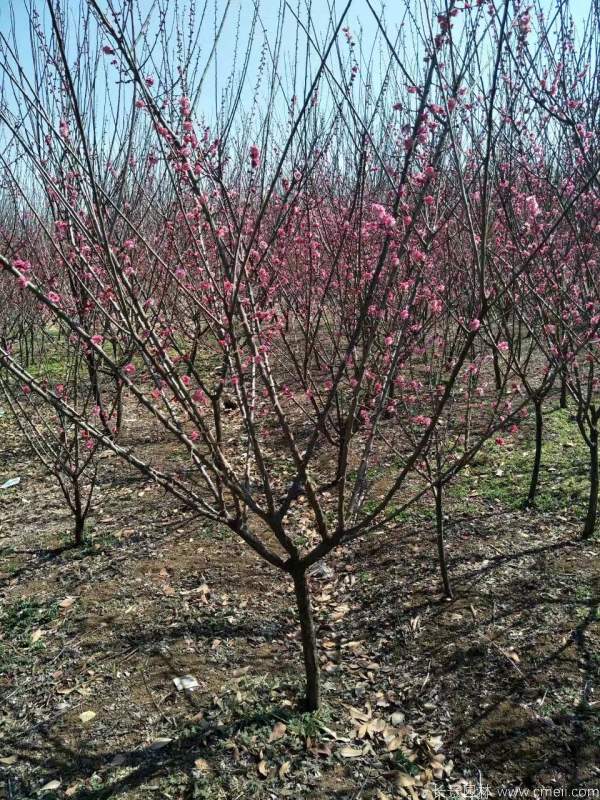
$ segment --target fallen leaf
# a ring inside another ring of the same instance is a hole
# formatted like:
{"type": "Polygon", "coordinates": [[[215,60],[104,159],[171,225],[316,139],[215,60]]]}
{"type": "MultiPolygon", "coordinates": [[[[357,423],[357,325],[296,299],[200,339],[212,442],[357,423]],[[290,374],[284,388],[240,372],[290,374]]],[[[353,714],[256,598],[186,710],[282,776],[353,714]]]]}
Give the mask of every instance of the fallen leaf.
{"type": "Polygon", "coordinates": [[[400,749],[402,745],[402,738],[397,736],[390,739],[386,744],[386,748],[388,752],[392,752],[396,751],[400,749]]]}
{"type": "Polygon", "coordinates": [[[182,675],[184,676],[177,677],[173,679],[173,682],[178,690],[178,691],[187,690],[192,690],[198,688],[199,684],[197,680],[194,676],[190,675],[182,675]]]}
{"type": "Polygon", "coordinates": [[[59,788],[61,784],[60,780],[55,779],[49,782],[42,787],[40,791],[48,791],[55,790],[59,788]]]}
{"type": "Polygon", "coordinates": [[[197,770],[204,772],[210,772],[210,764],[205,758],[199,758],[194,761],[194,765],[197,770]]]}
{"type": "Polygon", "coordinates": [[[90,722],[92,720],[97,716],[96,712],[89,710],[84,712],[83,712],[79,715],[79,719],[84,723],[90,722]]]}
{"type": "Polygon", "coordinates": [[[74,603],[76,599],[72,596],[68,596],[58,603],[58,604],[60,608],[67,609],[71,607],[74,603]]]}
{"type": "Polygon", "coordinates": [[[267,741],[272,742],[282,738],[285,734],[287,729],[285,724],[281,722],[276,722],[267,741]]]}
{"type": "Polygon", "coordinates": [[[325,758],[329,758],[332,752],[330,747],[326,744],[322,743],[317,743],[314,745],[308,746],[307,749],[308,751],[317,756],[321,756],[325,758]]]}
{"type": "Polygon", "coordinates": [[[160,737],[152,742],[149,747],[149,749],[154,750],[158,750],[163,748],[169,744],[172,740],[172,738],[166,737],[160,737]]]}
{"type": "Polygon", "coordinates": [[[395,777],[395,782],[398,787],[406,788],[414,786],[416,782],[415,778],[411,776],[406,773],[398,773],[395,777]]]}
{"type": "Polygon", "coordinates": [[[358,748],[354,748],[349,746],[343,748],[339,751],[341,756],[345,758],[355,758],[363,756],[363,750],[358,748]]]}
{"type": "Polygon", "coordinates": [[[0,757],[0,764],[7,766],[9,766],[17,762],[17,756],[15,755],[10,755],[12,756],[0,757]]]}
{"type": "Polygon", "coordinates": [[[363,712],[361,710],[354,707],[349,708],[350,715],[353,719],[357,719],[357,720],[365,722],[370,719],[370,715],[363,712]]]}
{"type": "Polygon", "coordinates": [[[1,486],[0,484],[0,489],[7,489],[12,488],[16,486],[21,482],[21,478],[20,477],[17,477],[6,480],[1,486]]]}
{"type": "Polygon", "coordinates": [[[268,777],[269,773],[269,767],[266,761],[263,759],[258,763],[257,768],[259,774],[263,777],[268,777]]]}
{"type": "Polygon", "coordinates": [[[291,762],[287,761],[280,766],[278,773],[280,779],[282,779],[290,772],[291,768],[291,762]]]}
{"type": "Polygon", "coordinates": [[[41,638],[43,634],[43,630],[38,628],[32,633],[31,638],[31,643],[36,643],[41,638]]]}

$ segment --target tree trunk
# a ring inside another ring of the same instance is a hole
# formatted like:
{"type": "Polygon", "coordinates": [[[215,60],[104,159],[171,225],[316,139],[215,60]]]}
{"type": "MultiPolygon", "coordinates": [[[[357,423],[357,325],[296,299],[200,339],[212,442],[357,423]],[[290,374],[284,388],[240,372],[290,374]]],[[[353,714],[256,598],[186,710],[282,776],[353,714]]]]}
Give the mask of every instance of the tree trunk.
{"type": "Polygon", "coordinates": [[[74,530],[74,542],[77,547],[82,546],[84,539],[83,535],[84,533],[84,527],[85,521],[83,517],[76,516],[74,530]]]}
{"type": "Polygon", "coordinates": [[[83,544],[83,538],[85,519],[85,514],[82,506],[80,486],[77,478],[74,478],[73,483],[73,501],[72,508],[75,520],[74,533],[74,541],[77,548],[83,544]]]}
{"type": "Polygon", "coordinates": [[[535,453],[528,496],[524,504],[525,508],[529,508],[534,507],[539,479],[541,463],[543,436],[543,422],[542,405],[541,400],[534,400],[535,420],[535,453]]]}
{"type": "Polygon", "coordinates": [[[301,631],[301,637],[306,678],[306,693],[305,706],[308,711],[318,710],[320,706],[320,671],[310,591],[305,570],[293,574],[294,586],[301,631]]]}
{"type": "Polygon", "coordinates": [[[560,409],[567,409],[567,380],[566,375],[564,369],[561,372],[561,378],[560,401],[560,409]]]}
{"type": "Polygon", "coordinates": [[[441,575],[445,597],[450,600],[453,600],[453,595],[447,567],[444,534],[443,501],[443,488],[441,484],[437,484],[434,491],[436,515],[436,521],[437,543],[441,575]]]}
{"type": "Polygon", "coordinates": [[[498,355],[498,351],[496,347],[494,347],[492,352],[493,358],[493,364],[495,380],[495,385],[497,390],[500,390],[502,386],[502,377],[498,355]]]}
{"type": "Polygon", "coordinates": [[[598,502],[599,476],[598,453],[598,438],[597,421],[594,419],[593,426],[590,431],[590,444],[589,448],[590,456],[590,465],[589,469],[590,485],[590,490],[587,514],[583,532],[583,538],[588,539],[593,535],[596,522],[598,502]]]}

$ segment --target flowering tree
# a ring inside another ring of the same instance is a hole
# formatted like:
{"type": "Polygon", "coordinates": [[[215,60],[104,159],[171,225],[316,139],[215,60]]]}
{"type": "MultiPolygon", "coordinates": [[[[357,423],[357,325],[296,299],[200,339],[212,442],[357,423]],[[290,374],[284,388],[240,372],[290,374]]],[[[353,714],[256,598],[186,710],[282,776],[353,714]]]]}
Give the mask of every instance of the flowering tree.
{"type": "Polygon", "coordinates": [[[76,409],[76,417],[66,414],[60,404],[53,405],[41,402],[33,393],[28,382],[20,386],[8,377],[0,375],[0,385],[9,407],[20,429],[39,461],[56,480],[67,505],[73,517],[73,543],[78,546],[83,545],[86,520],[92,508],[92,500],[97,478],[97,457],[99,449],[99,441],[91,436],[89,431],[78,424],[77,418],[90,419],[99,416],[99,409],[93,405],[94,399],[88,384],[82,380],[82,358],[80,348],[69,349],[60,363],[64,370],[62,375],[38,375],[39,384],[76,409]]]}
{"type": "MultiPolygon", "coordinates": [[[[254,42],[252,35],[231,68],[215,115],[209,119],[203,100],[204,75],[217,75],[217,42],[203,62],[197,51],[195,5],[175,18],[158,2],[159,16],[141,23],[134,2],[120,9],[92,0],[75,20],[53,0],[47,0],[47,25],[32,14],[35,70],[29,75],[12,43],[3,39],[5,81],[20,103],[0,106],[0,118],[9,134],[3,165],[10,178],[21,163],[32,178],[12,183],[15,220],[32,213],[38,224],[38,239],[7,242],[1,255],[3,293],[18,287],[81,353],[98,417],[90,417],[70,398],[38,379],[4,341],[0,347],[0,363],[23,386],[92,439],[114,451],[203,518],[228,527],[262,558],[291,578],[296,598],[307,681],[306,706],[314,710],[320,703],[319,661],[307,570],[337,548],[380,530],[429,490],[434,490],[441,520],[442,489],[494,434],[511,423],[527,399],[506,397],[514,356],[506,357],[499,308],[539,257],[592,182],[593,174],[571,176],[573,190],[533,242],[512,215],[501,216],[500,161],[513,138],[526,143],[546,113],[540,105],[516,109],[509,82],[514,64],[524,65],[530,26],[528,14],[508,3],[422,6],[423,23],[394,37],[367,0],[386,57],[382,75],[358,51],[347,20],[352,1],[332,11],[325,41],[315,35],[310,13],[293,15],[283,2],[275,42],[264,41],[249,100],[245,99],[254,42]],[[111,420],[111,408],[160,424],[183,469],[148,461],[138,447],[121,445],[111,420]],[[304,49],[288,79],[281,50],[291,24],[304,49]],[[179,44],[174,54],[166,44],[170,25],[179,44]]],[[[535,146],[524,150],[533,169],[535,146]]],[[[443,570],[443,531],[437,528],[443,570]]]]}

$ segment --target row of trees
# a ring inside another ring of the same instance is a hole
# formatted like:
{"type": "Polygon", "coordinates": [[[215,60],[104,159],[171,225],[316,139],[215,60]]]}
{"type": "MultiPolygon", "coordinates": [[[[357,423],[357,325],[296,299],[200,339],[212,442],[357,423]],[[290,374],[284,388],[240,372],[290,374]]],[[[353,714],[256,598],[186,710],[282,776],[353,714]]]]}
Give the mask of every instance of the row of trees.
{"type": "Polygon", "coordinates": [[[299,616],[309,710],[320,704],[319,662],[307,571],[334,550],[392,525],[403,511],[429,493],[435,498],[438,549],[445,594],[452,596],[444,549],[444,491],[490,438],[501,448],[533,411],[535,448],[528,504],[534,506],[542,456],[544,403],[553,391],[572,398],[578,425],[590,453],[590,497],[583,535],[594,533],[598,495],[599,345],[598,246],[600,240],[598,7],[575,27],[566,0],[545,9],[513,2],[407,3],[396,28],[364,0],[374,39],[371,49],[349,26],[357,4],[333,5],[326,23],[283,1],[268,33],[259,3],[246,22],[234,24],[236,46],[223,76],[219,46],[232,4],[186,8],[175,16],[167,3],[155,2],[148,17],[133,0],[62,5],[49,0],[29,13],[31,51],[26,58],[19,35],[2,35],[2,222],[0,232],[0,385],[29,443],[58,480],[74,516],[77,542],[90,508],[100,451],[109,448],[205,520],[224,525],[293,581],[299,616]],[[155,460],[132,434],[132,420],[159,425],[179,463],[155,460]],[[199,37],[209,16],[214,16],[213,45],[204,56],[199,37]]]}

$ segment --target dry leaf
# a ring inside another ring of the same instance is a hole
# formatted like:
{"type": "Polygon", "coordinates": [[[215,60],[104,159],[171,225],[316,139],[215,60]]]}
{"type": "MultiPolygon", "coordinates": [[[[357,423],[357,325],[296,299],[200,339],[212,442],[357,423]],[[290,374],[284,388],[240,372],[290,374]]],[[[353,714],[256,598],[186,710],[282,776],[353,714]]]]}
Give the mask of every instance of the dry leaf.
{"type": "Polygon", "coordinates": [[[354,748],[349,746],[343,748],[339,751],[341,756],[345,758],[355,758],[363,756],[363,750],[358,748],[354,748]]]}
{"type": "Polygon", "coordinates": [[[194,761],[195,768],[203,772],[210,772],[210,764],[205,758],[199,758],[194,761]]]}
{"type": "Polygon", "coordinates": [[[31,638],[31,643],[36,643],[41,638],[43,634],[43,630],[38,628],[32,633],[31,638]]]}
{"type": "Polygon", "coordinates": [[[97,714],[93,711],[89,710],[84,712],[82,712],[79,716],[79,718],[83,724],[89,722],[95,718],[97,714]]]}
{"type": "Polygon", "coordinates": [[[291,768],[291,762],[287,761],[280,766],[278,773],[280,779],[282,779],[290,772],[291,768]]]}
{"type": "Polygon", "coordinates": [[[282,738],[285,734],[287,729],[285,724],[281,722],[276,722],[267,741],[272,742],[282,738]]]}
{"type": "Polygon", "coordinates": [[[258,764],[257,767],[258,773],[263,777],[268,777],[269,773],[269,767],[267,763],[263,758],[258,764]]]}
{"type": "Polygon", "coordinates": [[[154,750],[158,750],[163,748],[169,744],[173,740],[168,737],[160,737],[152,742],[149,747],[149,749],[154,750]]]}
{"type": "Polygon", "coordinates": [[[187,690],[192,690],[198,688],[199,684],[197,680],[194,676],[190,675],[183,675],[173,679],[173,683],[174,683],[178,691],[187,690]]]}
{"type": "Polygon", "coordinates": [[[402,745],[402,738],[397,736],[392,738],[386,743],[386,747],[389,752],[393,752],[399,750],[402,745]]]}
{"type": "Polygon", "coordinates": [[[56,779],[49,782],[42,787],[40,791],[48,791],[55,790],[59,788],[61,784],[61,781],[56,779]]]}
{"type": "Polygon", "coordinates": [[[354,707],[349,707],[350,716],[354,719],[364,722],[366,722],[370,719],[370,715],[365,713],[358,709],[354,707]]]}
{"type": "MultiPolygon", "coordinates": [[[[314,745],[307,746],[307,750],[313,754],[313,755],[320,756],[327,758],[331,755],[332,751],[330,746],[326,744],[322,743],[318,743],[314,745]]],[[[308,744],[309,739],[306,743],[308,744]]]]}
{"type": "Polygon", "coordinates": [[[71,607],[74,603],[76,599],[72,596],[68,596],[58,603],[58,604],[60,608],[67,609],[71,607]]]}
{"type": "Polygon", "coordinates": [[[0,764],[4,765],[5,766],[9,766],[17,762],[17,756],[15,755],[10,755],[12,756],[0,757],[0,764]]]}

